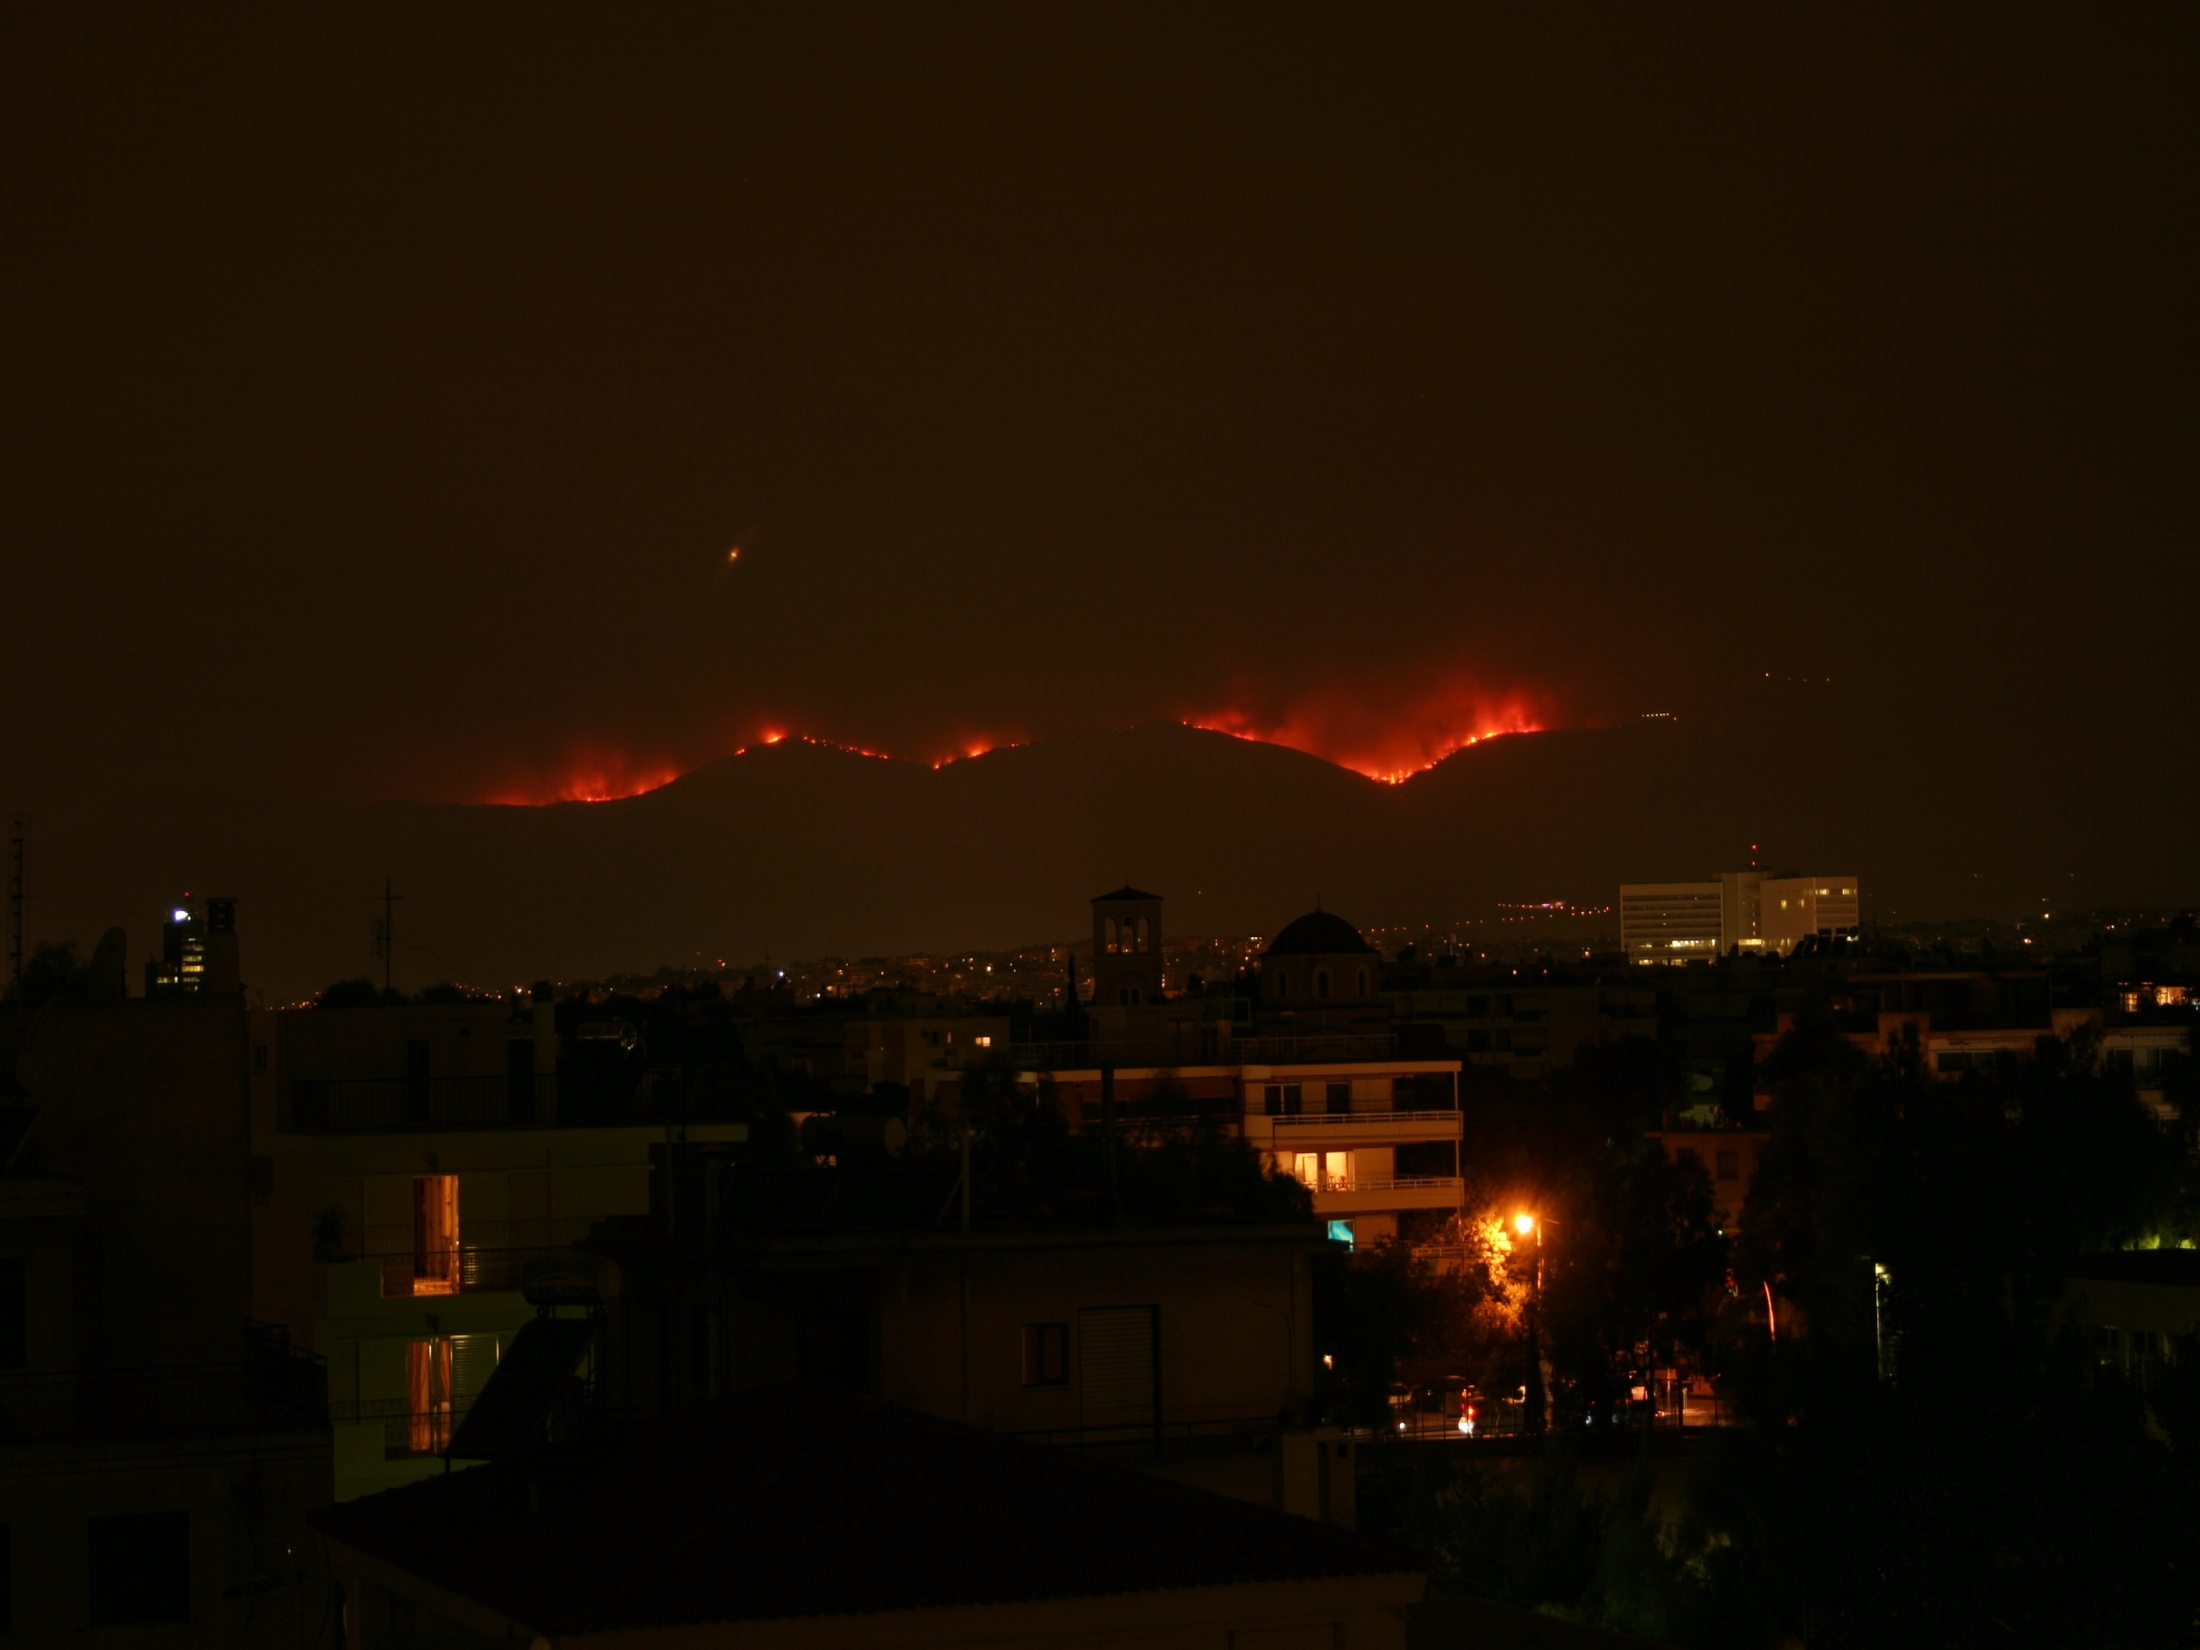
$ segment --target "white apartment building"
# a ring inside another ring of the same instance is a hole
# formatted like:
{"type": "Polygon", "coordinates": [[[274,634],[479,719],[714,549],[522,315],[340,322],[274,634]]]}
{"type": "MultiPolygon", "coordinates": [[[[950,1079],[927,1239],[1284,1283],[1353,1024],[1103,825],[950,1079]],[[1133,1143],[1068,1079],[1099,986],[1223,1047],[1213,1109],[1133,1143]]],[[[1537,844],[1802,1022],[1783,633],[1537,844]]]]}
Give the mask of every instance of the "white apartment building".
{"type": "Polygon", "coordinates": [[[1639,964],[1681,963],[1743,951],[1789,955],[1805,937],[1842,938],[1860,932],[1860,884],[1854,873],[1775,877],[1753,870],[1725,872],[1702,881],[1623,884],[1620,891],[1621,942],[1628,961],[1639,964]]]}

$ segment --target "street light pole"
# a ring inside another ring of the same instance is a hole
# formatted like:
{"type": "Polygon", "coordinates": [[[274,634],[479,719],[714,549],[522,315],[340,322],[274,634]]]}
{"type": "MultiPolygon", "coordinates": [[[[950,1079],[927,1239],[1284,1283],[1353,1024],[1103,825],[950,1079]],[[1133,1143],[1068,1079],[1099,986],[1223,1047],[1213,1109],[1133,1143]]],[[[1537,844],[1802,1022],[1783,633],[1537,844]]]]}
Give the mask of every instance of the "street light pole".
{"type": "Polygon", "coordinates": [[[1515,1217],[1515,1229],[1523,1236],[1533,1233],[1536,1245],[1535,1267],[1526,1312],[1530,1359],[1526,1391],[1526,1430],[1531,1437],[1541,1439],[1547,1432],[1546,1393],[1541,1364],[1539,1321],[1540,1298],[1543,1290],[1543,1222],[1535,1216],[1522,1214],[1515,1217]]]}

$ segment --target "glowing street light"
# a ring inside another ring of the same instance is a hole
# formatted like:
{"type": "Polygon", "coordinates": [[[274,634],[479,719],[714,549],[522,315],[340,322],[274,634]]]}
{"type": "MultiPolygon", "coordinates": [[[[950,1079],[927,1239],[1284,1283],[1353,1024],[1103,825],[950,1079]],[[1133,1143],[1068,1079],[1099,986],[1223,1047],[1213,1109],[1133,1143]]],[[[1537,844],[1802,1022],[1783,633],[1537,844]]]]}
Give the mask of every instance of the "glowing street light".
{"type": "Polygon", "coordinates": [[[1526,1304],[1525,1317],[1530,1359],[1529,1380],[1523,1395],[1526,1414],[1524,1418],[1531,1438],[1541,1439],[1547,1429],[1546,1398],[1542,1369],[1538,1318],[1543,1285],[1543,1246],[1540,1222],[1534,1214],[1522,1210],[1513,1217],[1513,1227],[1523,1240],[1532,1235],[1535,1240],[1535,1267],[1526,1304]]]}

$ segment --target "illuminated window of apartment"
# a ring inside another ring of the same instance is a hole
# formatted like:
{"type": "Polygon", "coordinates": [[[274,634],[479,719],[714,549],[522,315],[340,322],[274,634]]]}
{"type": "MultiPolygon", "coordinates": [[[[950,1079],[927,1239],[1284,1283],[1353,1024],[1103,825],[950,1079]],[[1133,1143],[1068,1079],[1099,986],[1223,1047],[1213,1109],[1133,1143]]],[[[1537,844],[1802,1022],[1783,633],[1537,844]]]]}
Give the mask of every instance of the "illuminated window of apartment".
{"type": "Polygon", "coordinates": [[[1022,1379],[1025,1387],[1059,1387],[1069,1385],[1068,1344],[1068,1325],[1064,1323],[1036,1323],[1022,1325],[1022,1379]]]}
{"type": "Polygon", "coordinates": [[[459,1248],[458,1177],[454,1175],[430,1175],[414,1177],[413,1294],[418,1295],[455,1293],[458,1284],[459,1248]]]}
{"type": "Polygon", "coordinates": [[[1325,1153],[1297,1153],[1294,1158],[1294,1172],[1297,1178],[1313,1190],[1350,1190],[1352,1185],[1351,1156],[1350,1152],[1329,1152],[1325,1153]]]}
{"type": "Polygon", "coordinates": [[[174,1512],[96,1516],[87,1520],[87,1598],[89,1626],[98,1627],[186,1621],[190,1615],[189,1514],[174,1512]]]}
{"type": "Polygon", "coordinates": [[[408,1342],[407,1355],[409,1429],[407,1443],[412,1454],[429,1454],[440,1450],[449,1444],[452,1413],[453,1348],[450,1337],[408,1342]]]}
{"type": "Polygon", "coordinates": [[[980,1035],[974,1038],[975,1045],[982,1048],[991,1048],[993,1039],[990,1035],[980,1035]]]}

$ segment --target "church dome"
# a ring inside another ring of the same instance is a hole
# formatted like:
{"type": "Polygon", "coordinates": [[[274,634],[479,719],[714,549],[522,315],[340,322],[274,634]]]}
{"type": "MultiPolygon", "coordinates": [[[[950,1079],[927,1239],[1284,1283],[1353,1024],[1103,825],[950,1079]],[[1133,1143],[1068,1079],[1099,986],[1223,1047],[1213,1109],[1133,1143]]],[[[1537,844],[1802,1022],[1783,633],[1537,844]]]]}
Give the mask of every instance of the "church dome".
{"type": "Polygon", "coordinates": [[[1369,946],[1351,923],[1332,913],[1316,910],[1294,920],[1279,932],[1265,954],[1271,956],[1373,954],[1375,948],[1369,946]]]}

